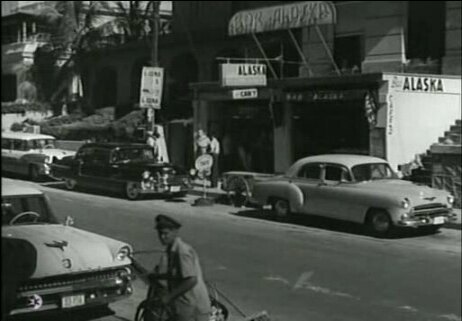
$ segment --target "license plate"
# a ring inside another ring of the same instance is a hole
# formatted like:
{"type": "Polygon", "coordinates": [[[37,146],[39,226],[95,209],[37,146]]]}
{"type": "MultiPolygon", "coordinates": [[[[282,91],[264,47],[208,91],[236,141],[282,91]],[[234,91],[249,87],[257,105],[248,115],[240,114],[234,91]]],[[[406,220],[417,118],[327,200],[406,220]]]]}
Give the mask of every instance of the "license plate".
{"type": "Polygon", "coordinates": [[[264,311],[259,313],[258,313],[252,316],[246,318],[245,321],[270,321],[269,315],[268,315],[266,311],[264,311]]]}
{"type": "Polygon", "coordinates": [[[445,222],[444,217],[435,217],[433,220],[433,224],[435,225],[444,224],[445,222]]]}
{"type": "Polygon", "coordinates": [[[171,192],[180,192],[180,186],[171,186],[170,189],[171,192]]]}
{"type": "Polygon", "coordinates": [[[84,305],[85,303],[85,297],[82,293],[82,295],[75,295],[62,297],[62,307],[65,308],[70,308],[84,305]]]}

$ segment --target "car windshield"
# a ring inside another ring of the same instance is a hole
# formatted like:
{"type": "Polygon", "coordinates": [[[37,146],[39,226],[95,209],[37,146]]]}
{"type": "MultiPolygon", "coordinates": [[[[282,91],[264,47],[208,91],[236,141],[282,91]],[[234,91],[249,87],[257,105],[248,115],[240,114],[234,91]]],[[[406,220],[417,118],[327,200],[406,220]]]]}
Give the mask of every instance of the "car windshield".
{"type": "Polygon", "coordinates": [[[28,150],[33,149],[41,149],[46,147],[49,148],[55,148],[55,140],[53,139],[33,139],[35,140],[31,140],[27,141],[26,145],[28,150]]]}
{"type": "Polygon", "coordinates": [[[125,149],[121,149],[114,152],[113,155],[112,161],[115,162],[120,162],[141,161],[150,161],[155,159],[154,156],[153,150],[150,148],[127,148],[125,149]]]}
{"type": "Polygon", "coordinates": [[[353,166],[352,170],[355,180],[359,182],[364,181],[376,180],[385,179],[395,179],[399,177],[395,174],[387,163],[367,163],[369,164],[364,164],[353,166]]]}
{"type": "Polygon", "coordinates": [[[2,197],[2,226],[9,225],[12,220],[15,219],[15,224],[53,223],[57,223],[49,211],[43,196],[37,195],[36,196],[18,197],[2,197]],[[27,212],[31,214],[20,215],[27,212]]]}

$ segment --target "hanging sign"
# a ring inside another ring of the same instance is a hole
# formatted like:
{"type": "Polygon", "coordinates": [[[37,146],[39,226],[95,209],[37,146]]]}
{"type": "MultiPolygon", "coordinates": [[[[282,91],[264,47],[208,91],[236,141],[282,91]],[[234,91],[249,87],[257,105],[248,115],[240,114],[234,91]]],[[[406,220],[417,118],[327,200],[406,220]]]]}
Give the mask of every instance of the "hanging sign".
{"type": "Polygon", "coordinates": [[[266,86],[267,82],[266,71],[267,73],[267,66],[264,64],[236,63],[227,63],[225,64],[221,64],[221,80],[222,86],[226,87],[239,86],[266,86]]]}
{"type": "Polygon", "coordinates": [[[163,83],[163,68],[157,67],[143,67],[141,80],[140,93],[140,108],[148,108],[161,109],[161,103],[163,83]]]}
{"type": "Polygon", "coordinates": [[[256,88],[253,88],[249,89],[232,90],[232,95],[233,99],[254,99],[258,97],[258,91],[256,88]]]}
{"type": "Polygon", "coordinates": [[[231,36],[281,30],[291,29],[324,24],[335,24],[336,20],[336,13],[335,6],[329,1],[308,1],[276,6],[250,10],[238,11],[231,19],[228,26],[228,34],[231,36]]]}

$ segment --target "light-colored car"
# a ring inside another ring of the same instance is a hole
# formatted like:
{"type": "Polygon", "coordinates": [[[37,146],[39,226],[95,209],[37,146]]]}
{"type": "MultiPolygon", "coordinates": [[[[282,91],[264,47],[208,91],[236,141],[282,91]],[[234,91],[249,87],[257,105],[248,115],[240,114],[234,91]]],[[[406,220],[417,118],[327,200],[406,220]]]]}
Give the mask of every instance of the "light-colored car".
{"type": "Polygon", "coordinates": [[[24,175],[26,175],[33,180],[35,180],[42,176],[46,176],[50,174],[50,168],[49,164],[61,159],[66,156],[71,156],[76,153],[73,151],[60,149],[56,148],[56,139],[52,136],[39,134],[19,132],[3,132],[1,137],[2,143],[2,171],[24,175]]]}
{"type": "MultiPolygon", "coordinates": [[[[133,248],[128,244],[106,237],[75,228],[67,224],[59,224],[52,213],[46,197],[41,191],[26,185],[22,185],[12,180],[2,179],[2,279],[2,296],[5,291],[11,291],[9,298],[13,298],[9,311],[10,316],[26,316],[68,312],[78,310],[84,311],[98,307],[104,307],[109,303],[129,296],[132,292],[131,281],[132,277],[130,256],[133,248]],[[33,268],[26,277],[20,275],[18,271],[32,265],[33,268]],[[13,289],[7,287],[7,283],[15,285],[13,289]],[[10,273],[4,271],[10,269],[10,273]]],[[[64,320],[58,317],[54,320],[64,320]]]]}
{"type": "Polygon", "coordinates": [[[454,198],[448,192],[400,180],[385,160],[373,157],[360,155],[335,155],[314,156],[301,159],[292,165],[284,175],[263,181],[255,183],[252,196],[261,205],[271,204],[274,212],[279,216],[286,216],[292,213],[305,213],[364,224],[376,235],[385,235],[395,227],[423,227],[429,230],[436,231],[445,223],[455,218],[452,209],[454,198]]]}

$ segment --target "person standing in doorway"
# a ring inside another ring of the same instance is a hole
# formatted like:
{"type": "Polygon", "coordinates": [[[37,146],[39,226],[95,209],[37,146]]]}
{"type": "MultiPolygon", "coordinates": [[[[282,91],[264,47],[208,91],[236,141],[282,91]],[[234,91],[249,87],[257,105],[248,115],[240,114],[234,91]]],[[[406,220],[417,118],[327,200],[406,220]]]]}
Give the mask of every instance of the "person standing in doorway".
{"type": "Polygon", "coordinates": [[[211,154],[213,158],[212,172],[211,183],[211,187],[217,187],[219,174],[219,163],[220,148],[220,144],[216,136],[215,132],[212,132],[211,136],[210,151],[211,154]]]}

